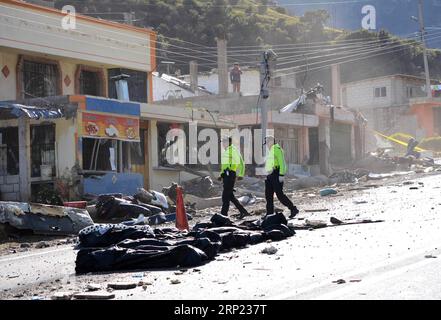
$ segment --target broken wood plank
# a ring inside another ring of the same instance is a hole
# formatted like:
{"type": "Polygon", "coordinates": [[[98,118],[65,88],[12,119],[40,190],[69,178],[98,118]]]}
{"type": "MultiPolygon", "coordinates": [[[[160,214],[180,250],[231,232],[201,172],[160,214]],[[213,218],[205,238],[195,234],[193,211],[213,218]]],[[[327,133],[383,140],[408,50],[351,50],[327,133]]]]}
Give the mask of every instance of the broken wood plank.
{"type": "Polygon", "coordinates": [[[106,286],[109,288],[116,290],[124,290],[133,289],[137,287],[137,283],[133,282],[118,282],[114,283],[110,283],[106,286]]]}
{"type": "Polygon", "coordinates": [[[92,292],[78,293],[73,295],[74,300],[75,299],[82,300],[106,300],[113,299],[115,298],[115,294],[107,292],[102,291],[100,292],[92,292]]]}

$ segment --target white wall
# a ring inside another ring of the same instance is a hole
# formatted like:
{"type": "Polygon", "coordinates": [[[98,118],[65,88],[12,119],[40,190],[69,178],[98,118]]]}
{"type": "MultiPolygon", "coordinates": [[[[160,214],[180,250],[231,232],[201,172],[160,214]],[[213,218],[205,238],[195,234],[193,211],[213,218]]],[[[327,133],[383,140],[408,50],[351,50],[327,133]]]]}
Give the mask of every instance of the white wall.
{"type": "Polygon", "coordinates": [[[64,172],[69,172],[75,164],[76,159],[75,136],[77,125],[76,117],[70,120],[62,119],[58,119],[53,122],[55,122],[57,155],[57,176],[63,175],[64,172]]]}
{"type": "Polygon", "coordinates": [[[16,69],[18,58],[17,54],[12,53],[8,53],[0,51],[0,101],[11,100],[16,100],[16,69]],[[6,78],[1,71],[6,65],[9,70],[9,74],[7,78],[6,78]]]}
{"type": "Polygon", "coordinates": [[[65,57],[124,67],[137,70],[148,71],[152,70],[150,55],[150,35],[146,32],[139,32],[122,27],[116,27],[84,20],[77,17],[75,30],[63,30],[62,25],[63,15],[47,10],[38,10],[18,5],[0,2],[0,46],[65,57]]]}
{"type": "MultiPolygon", "coordinates": [[[[255,70],[242,70],[243,72],[241,80],[241,91],[243,95],[258,95],[260,91],[260,76],[259,71],[255,70]]],[[[202,74],[198,74],[198,85],[205,87],[209,91],[213,93],[218,94],[219,90],[218,81],[218,73],[213,73],[208,75],[202,74]]],[[[233,92],[232,82],[228,81],[229,85],[229,92],[233,92]]],[[[185,81],[190,81],[190,76],[184,76],[185,81]]]]}
{"type": "Polygon", "coordinates": [[[181,94],[183,98],[184,98],[197,96],[189,90],[186,90],[174,84],[164,80],[156,76],[153,76],[153,95],[154,101],[168,100],[168,97],[174,97],[175,92],[178,98],[181,94]],[[177,93],[176,90],[180,90],[177,93]]]}
{"type": "Polygon", "coordinates": [[[378,79],[375,79],[350,83],[342,86],[342,98],[343,105],[347,106],[351,108],[359,109],[363,109],[375,107],[387,107],[393,105],[393,95],[395,94],[393,88],[393,82],[391,78],[382,78],[378,79]],[[387,97],[375,98],[374,95],[374,87],[386,87],[387,93],[387,97]]]}

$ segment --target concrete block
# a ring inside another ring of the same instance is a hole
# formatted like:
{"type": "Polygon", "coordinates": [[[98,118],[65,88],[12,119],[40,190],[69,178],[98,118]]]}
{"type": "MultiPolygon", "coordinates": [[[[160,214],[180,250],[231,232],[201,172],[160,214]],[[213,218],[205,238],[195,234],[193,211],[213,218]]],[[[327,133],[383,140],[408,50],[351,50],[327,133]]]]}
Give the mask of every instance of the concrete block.
{"type": "Polygon", "coordinates": [[[2,176],[0,176],[0,185],[3,185],[4,183],[4,177],[2,176]]]}
{"type": "Polygon", "coordinates": [[[19,184],[15,184],[13,185],[14,191],[15,192],[19,192],[20,190],[20,185],[19,184]]]}
{"type": "Polygon", "coordinates": [[[0,192],[3,193],[7,193],[14,192],[14,186],[11,184],[2,184],[4,185],[0,185],[0,192]]]}
{"type": "Polygon", "coordinates": [[[9,184],[15,184],[19,183],[19,175],[14,175],[12,176],[6,176],[6,183],[9,184]]]}

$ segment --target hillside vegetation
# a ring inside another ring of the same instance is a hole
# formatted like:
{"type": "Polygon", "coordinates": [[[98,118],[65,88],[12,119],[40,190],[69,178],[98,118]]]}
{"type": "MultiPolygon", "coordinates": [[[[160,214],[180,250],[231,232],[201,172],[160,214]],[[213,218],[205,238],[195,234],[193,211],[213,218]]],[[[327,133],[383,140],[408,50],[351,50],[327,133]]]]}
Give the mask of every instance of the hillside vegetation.
{"type": "MultiPolygon", "coordinates": [[[[402,50],[380,55],[373,54],[370,59],[355,53],[353,59],[342,50],[342,60],[337,61],[355,60],[343,65],[341,78],[344,82],[389,74],[401,73],[421,76],[423,69],[422,47],[415,41],[404,41],[384,31],[376,33],[363,31],[350,32],[325,27],[330,15],[326,10],[307,11],[301,16],[291,16],[285,8],[277,6],[270,0],[128,0],[124,1],[110,0],[86,0],[76,3],[77,12],[84,13],[105,19],[120,21],[124,19],[124,12],[128,13],[133,12],[134,25],[153,28],[159,35],[158,47],[164,51],[158,51],[158,58],[174,60],[183,72],[187,72],[187,63],[194,59],[200,62],[200,70],[209,70],[216,67],[215,63],[206,62],[209,56],[212,62],[215,58],[216,37],[227,39],[229,47],[259,46],[263,49],[272,45],[307,43],[323,41],[355,39],[357,41],[361,39],[383,41],[385,47],[391,44],[401,46],[402,50]],[[197,48],[198,52],[176,47],[197,48]],[[201,46],[190,45],[187,41],[201,46]]],[[[303,79],[301,84],[305,86],[314,84],[319,80],[324,83],[328,82],[321,71],[314,71],[309,65],[329,64],[329,57],[324,56],[306,61],[300,59],[284,65],[284,68],[297,66],[297,71],[311,70],[304,74],[299,74],[299,79],[303,79]]],[[[431,50],[429,56],[432,77],[441,78],[441,51],[431,50]]],[[[229,59],[230,63],[237,59],[242,63],[256,64],[258,57],[250,51],[242,51],[239,56],[230,55],[229,59]]],[[[71,4],[72,0],[57,0],[56,7],[60,8],[65,4],[71,4]]],[[[291,52],[283,51],[282,56],[296,55],[298,49],[293,48],[291,52]]]]}

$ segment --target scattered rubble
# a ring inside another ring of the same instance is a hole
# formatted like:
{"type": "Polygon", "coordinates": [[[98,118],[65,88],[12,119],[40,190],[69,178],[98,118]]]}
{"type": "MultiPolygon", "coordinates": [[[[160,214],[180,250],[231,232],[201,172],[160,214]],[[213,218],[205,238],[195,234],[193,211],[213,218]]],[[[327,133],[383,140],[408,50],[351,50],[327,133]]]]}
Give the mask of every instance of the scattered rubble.
{"type": "Polygon", "coordinates": [[[71,300],[74,294],[75,293],[67,292],[57,292],[53,294],[51,298],[53,300],[71,300]]]}
{"type": "Polygon", "coordinates": [[[35,248],[40,249],[49,247],[50,245],[44,241],[40,241],[42,242],[38,242],[35,246],[35,248]]]}
{"type": "Polygon", "coordinates": [[[322,197],[332,195],[334,195],[338,193],[335,189],[327,188],[328,189],[324,189],[320,190],[320,194],[322,197]]]}
{"type": "Polygon", "coordinates": [[[97,291],[101,290],[101,285],[92,283],[87,285],[86,289],[88,292],[97,291]]]}
{"type": "Polygon", "coordinates": [[[343,279],[338,279],[340,280],[333,281],[333,283],[340,284],[344,284],[347,282],[343,279]]]}
{"type": "Polygon", "coordinates": [[[272,255],[276,253],[277,253],[278,249],[273,246],[270,246],[265,248],[260,252],[262,253],[270,255],[272,255]]]}
{"type": "Polygon", "coordinates": [[[335,225],[340,225],[344,223],[340,220],[334,217],[331,217],[330,220],[331,223],[335,225]]]}

